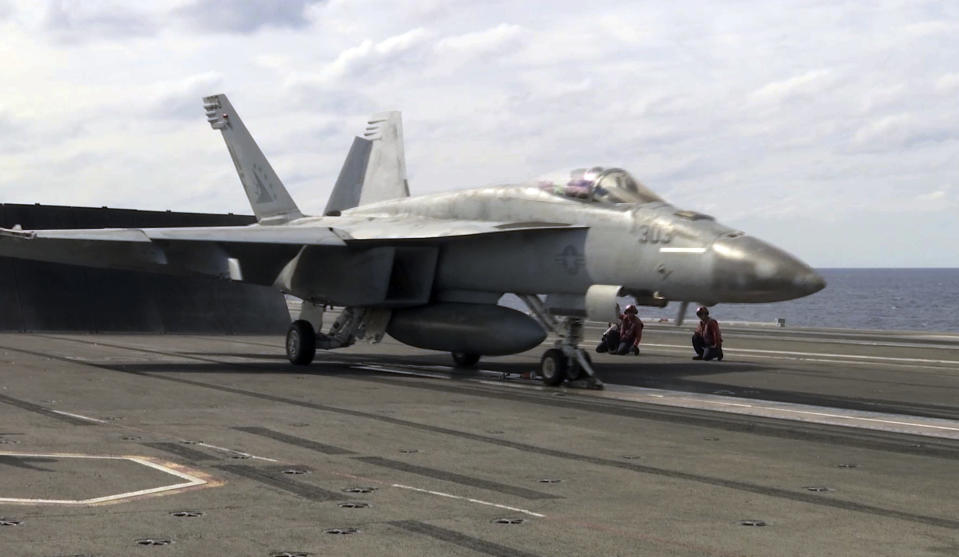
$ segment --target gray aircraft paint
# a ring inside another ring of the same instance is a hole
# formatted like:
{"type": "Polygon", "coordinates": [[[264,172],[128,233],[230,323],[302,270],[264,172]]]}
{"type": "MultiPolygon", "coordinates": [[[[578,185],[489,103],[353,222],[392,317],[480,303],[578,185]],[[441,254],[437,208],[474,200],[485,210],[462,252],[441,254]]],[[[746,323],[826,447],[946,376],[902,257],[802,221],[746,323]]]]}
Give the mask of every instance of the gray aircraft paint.
{"type": "Polygon", "coordinates": [[[324,211],[324,215],[336,214],[344,210],[379,201],[409,196],[406,172],[401,118],[399,112],[387,112],[372,116],[368,121],[362,137],[355,138],[334,187],[332,194],[324,211]]]}
{"type": "Polygon", "coordinates": [[[221,131],[247,196],[259,221],[264,223],[283,222],[303,216],[283,185],[278,176],[248,131],[225,95],[213,95],[203,99],[208,121],[213,128],[221,131]]]}

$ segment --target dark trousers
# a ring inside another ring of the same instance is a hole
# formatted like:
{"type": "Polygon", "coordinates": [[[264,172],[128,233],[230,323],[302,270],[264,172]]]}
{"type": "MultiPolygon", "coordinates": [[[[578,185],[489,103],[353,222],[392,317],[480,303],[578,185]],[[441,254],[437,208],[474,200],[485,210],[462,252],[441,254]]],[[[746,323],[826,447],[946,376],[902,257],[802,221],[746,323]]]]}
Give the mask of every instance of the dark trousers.
{"type": "Polygon", "coordinates": [[[697,355],[708,361],[714,359],[723,360],[723,352],[721,346],[707,346],[705,340],[701,334],[693,334],[692,339],[692,345],[697,355]]]}
{"type": "Polygon", "coordinates": [[[615,353],[619,347],[620,341],[620,336],[618,331],[611,331],[608,333],[604,334],[602,339],[596,349],[597,353],[607,353],[605,352],[615,353]]]}
{"type": "Polygon", "coordinates": [[[634,347],[634,342],[635,342],[633,338],[626,338],[621,340],[615,352],[616,354],[621,355],[625,355],[631,353],[634,347]]]}

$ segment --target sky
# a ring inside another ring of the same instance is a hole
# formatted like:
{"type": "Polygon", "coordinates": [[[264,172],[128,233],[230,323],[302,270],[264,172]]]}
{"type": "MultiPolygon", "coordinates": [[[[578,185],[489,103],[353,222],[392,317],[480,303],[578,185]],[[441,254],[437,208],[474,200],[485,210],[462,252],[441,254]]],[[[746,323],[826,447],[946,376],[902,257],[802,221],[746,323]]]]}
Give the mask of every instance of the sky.
{"type": "Polygon", "coordinates": [[[589,165],[622,166],[673,205],[714,215],[720,221],[777,244],[817,267],[959,267],[959,3],[912,1],[649,2],[370,0],[178,0],[142,2],[104,0],[0,0],[0,202],[59,204],[187,211],[251,213],[222,140],[206,123],[200,98],[226,92],[304,213],[321,213],[351,142],[373,112],[402,109],[409,181],[412,195],[523,181],[554,170],[589,165]]]}

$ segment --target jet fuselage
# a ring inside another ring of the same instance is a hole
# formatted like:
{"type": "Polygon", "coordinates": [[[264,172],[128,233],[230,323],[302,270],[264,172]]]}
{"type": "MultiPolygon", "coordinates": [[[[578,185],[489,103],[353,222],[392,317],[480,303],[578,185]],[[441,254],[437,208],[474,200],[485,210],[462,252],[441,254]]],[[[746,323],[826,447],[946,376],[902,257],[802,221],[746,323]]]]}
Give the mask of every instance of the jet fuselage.
{"type": "Polygon", "coordinates": [[[592,284],[616,284],[640,299],[693,301],[710,305],[725,302],[774,302],[808,295],[821,289],[825,282],[808,266],[781,249],[719,223],[704,214],[681,210],[661,200],[638,204],[602,204],[561,197],[531,186],[500,186],[390,200],[350,209],[335,217],[305,218],[290,224],[336,227],[358,239],[389,238],[389,223],[396,217],[423,217],[436,220],[558,224],[570,225],[570,229],[545,235],[533,230],[518,230],[436,242],[441,246],[433,288],[435,292],[460,291],[511,292],[525,294],[550,292],[582,295],[592,284]]]}

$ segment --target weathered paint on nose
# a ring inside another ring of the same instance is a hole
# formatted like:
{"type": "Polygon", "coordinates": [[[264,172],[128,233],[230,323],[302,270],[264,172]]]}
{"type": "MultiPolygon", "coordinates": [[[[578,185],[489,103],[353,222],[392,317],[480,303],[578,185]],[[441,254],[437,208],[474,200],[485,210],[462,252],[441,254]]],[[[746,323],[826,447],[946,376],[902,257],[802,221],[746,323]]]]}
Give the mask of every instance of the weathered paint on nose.
{"type": "Polygon", "coordinates": [[[784,301],[809,295],[823,289],[826,284],[824,279],[810,267],[786,252],[756,238],[743,236],[734,238],[722,238],[713,243],[712,250],[714,258],[713,275],[713,286],[717,294],[718,301],[743,303],[784,301]]]}

